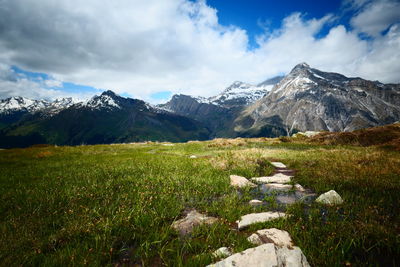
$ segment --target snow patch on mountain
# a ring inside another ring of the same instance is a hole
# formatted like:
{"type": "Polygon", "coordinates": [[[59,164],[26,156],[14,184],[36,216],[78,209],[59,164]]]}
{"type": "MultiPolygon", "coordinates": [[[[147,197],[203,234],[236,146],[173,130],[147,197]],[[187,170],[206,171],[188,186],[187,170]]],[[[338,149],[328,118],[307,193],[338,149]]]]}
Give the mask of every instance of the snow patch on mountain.
{"type": "Polygon", "coordinates": [[[0,100],[0,114],[10,114],[16,112],[25,112],[32,113],[41,111],[45,111],[50,114],[56,114],[61,110],[69,107],[76,103],[74,101],[72,98],[63,98],[57,99],[53,102],[44,100],[34,100],[22,97],[11,97],[6,99],[0,100]]]}
{"type": "Polygon", "coordinates": [[[105,94],[103,94],[99,96],[95,96],[86,102],[85,106],[94,109],[108,108],[111,109],[116,108],[120,109],[121,108],[116,102],[112,96],[105,94]]]}

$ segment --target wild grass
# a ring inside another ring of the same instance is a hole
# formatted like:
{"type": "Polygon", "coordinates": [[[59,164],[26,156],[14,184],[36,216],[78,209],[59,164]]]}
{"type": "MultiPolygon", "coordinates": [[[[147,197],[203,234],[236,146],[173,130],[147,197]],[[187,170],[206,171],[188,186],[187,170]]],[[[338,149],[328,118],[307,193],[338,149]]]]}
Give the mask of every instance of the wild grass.
{"type": "Polygon", "coordinates": [[[282,142],[277,139],[257,139],[218,140],[203,142],[192,142],[170,146],[155,143],[62,147],[38,147],[0,151],[0,265],[39,265],[43,266],[139,264],[145,266],[203,266],[215,261],[210,253],[222,246],[227,246],[238,252],[252,246],[246,239],[253,231],[266,227],[274,227],[287,230],[313,266],[397,266],[400,253],[400,209],[399,205],[400,175],[400,153],[373,147],[329,146],[304,142],[282,142]],[[297,204],[289,208],[288,213],[293,215],[287,219],[256,225],[240,232],[235,229],[235,221],[246,213],[264,211],[274,206],[252,207],[248,205],[251,195],[249,191],[239,193],[229,186],[229,174],[236,174],[251,177],[267,175],[274,171],[268,161],[281,161],[296,172],[295,181],[320,193],[334,189],[344,198],[344,204],[336,207],[327,207],[315,204],[308,206],[297,204]],[[179,219],[186,208],[195,208],[199,211],[220,218],[219,222],[211,227],[199,227],[190,238],[182,239],[170,226],[173,221],[179,219]]]}

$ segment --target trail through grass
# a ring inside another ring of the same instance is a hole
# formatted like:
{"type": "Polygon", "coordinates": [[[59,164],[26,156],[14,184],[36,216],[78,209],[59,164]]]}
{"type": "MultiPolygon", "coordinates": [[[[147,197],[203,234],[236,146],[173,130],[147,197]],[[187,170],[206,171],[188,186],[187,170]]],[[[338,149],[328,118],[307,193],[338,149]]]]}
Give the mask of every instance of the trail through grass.
{"type": "Polygon", "coordinates": [[[309,262],[314,266],[373,265],[389,266],[398,264],[400,241],[399,195],[400,181],[400,152],[372,148],[313,145],[305,143],[283,143],[276,139],[239,139],[229,140],[220,139],[207,142],[193,142],[168,146],[154,143],[146,144],[84,146],[74,147],[41,147],[0,151],[0,261],[2,265],[38,265],[49,266],[72,265],[112,265],[126,261],[133,264],[179,266],[203,266],[213,261],[211,253],[220,246],[229,246],[237,252],[253,246],[245,240],[253,231],[266,227],[274,227],[289,231],[297,246],[301,247],[309,262]],[[268,175],[274,170],[268,161],[282,161],[290,168],[296,170],[295,181],[320,193],[333,189],[343,197],[345,203],[337,207],[326,207],[314,204],[310,207],[299,204],[293,205],[287,212],[293,215],[287,219],[260,224],[240,232],[233,230],[235,221],[249,212],[265,211],[266,207],[252,207],[248,205],[251,195],[246,191],[239,194],[229,186],[229,174],[235,174],[250,177],[268,175]],[[219,217],[220,221],[211,227],[201,227],[194,232],[191,238],[181,239],[170,226],[173,221],[180,218],[186,208],[194,208],[209,215],[219,217]],[[191,159],[189,155],[196,155],[197,159],[191,159]]]}

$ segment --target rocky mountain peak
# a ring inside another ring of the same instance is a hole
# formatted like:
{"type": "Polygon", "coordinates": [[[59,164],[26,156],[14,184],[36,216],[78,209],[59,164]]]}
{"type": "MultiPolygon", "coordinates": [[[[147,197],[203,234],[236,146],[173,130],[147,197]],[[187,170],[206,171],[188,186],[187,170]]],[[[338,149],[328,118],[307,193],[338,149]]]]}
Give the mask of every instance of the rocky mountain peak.
{"type": "Polygon", "coordinates": [[[310,66],[306,63],[303,62],[296,65],[291,71],[288,76],[301,76],[299,75],[306,77],[310,75],[311,71],[311,70],[310,66]]]}
{"type": "Polygon", "coordinates": [[[103,92],[102,93],[100,96],[108,96],[114,98],[116,98],[120,97],[120,96],[116,94],[116,93],[111,90],[107,90],[103,92]]]}
{"type": "Polygon", "coordinates": [[[238,119],[236,128],[239,132],[256,131],[269,124],[280,125],[281,133],[291,133],[295,130],[306,131],[349,131],[357,129],[391,123],[400,118],[400,108],[398,104],[400,100],[400,86],[364,80],[360,78],[350,78],[338,73],[320,71],[304,63],[295,66],[291,72],[280,82],[274,86],[271,92],[257,103],[247,109],[242,118],[238,119]]]}
{"type": "Polygon", "coordinates": [[[121,108],[119,104],[118,103],[119,101],[122,97],[119,96],[112,91],[108,90],[103,92],[100,96],[95,96],[90,99],[86,104],[87,107],[94,109],[108,108],[109,109],[117,108],[121,108]]]}

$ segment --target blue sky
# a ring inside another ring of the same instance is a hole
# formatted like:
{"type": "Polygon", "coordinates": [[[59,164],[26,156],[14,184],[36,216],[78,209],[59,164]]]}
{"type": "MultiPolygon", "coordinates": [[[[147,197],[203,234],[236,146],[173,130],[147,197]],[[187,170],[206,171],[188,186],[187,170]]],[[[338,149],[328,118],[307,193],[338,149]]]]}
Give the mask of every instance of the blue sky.
{"type": "Polygon", "coordinates": [[[236,80],[255,84],[279,74],[289,72],[294,65],[304,61],[321,70],[340,72],[348,76],[357,76],[385,82],[400,82],[400,2],[396,0],[352,0],[306,1],[284,0],[278,1],[256,0],[209,0],[205,1],[183,0],[142,0],[104,2],[93,0],[59,0],[57,6],[50,0],[4,0],[0,15],[0,98],[16,95],[34,98],[52,98],[68,96],[83,99],[109,89],[124,96],[139,98],[154,103],[166,101],[175,93],[206,96],[215,95],[236,80]],[[26,10],[30,10],[30,15],[26,16],[26,10]]]}
{"type": "MultiPolygon", "coordinates": [[[[317,17],[322,17],[328,13],[337,14],[343,13],[342,5],[342,1],[338,0],[319,1],[313,0],[307,0],[303,1],[289,0],[270,1],[266,0],[255,0],[245,1],[241,0],[235,1],[207,0],[208,4],[218,10],[218,17],[222,25],[235,25],[244,29],[248,32],[250,39],[250,49],[258,46],[256,42],[256,36],[264,33],[266,27],[267,28],[272,31],[281,27],[282,20],[286,17],[295,12],[299,12],[303,13],[305,17],[312,18],[317,17]]],[[[326,27],[322,34],[326,34],[326,27]]]]}

